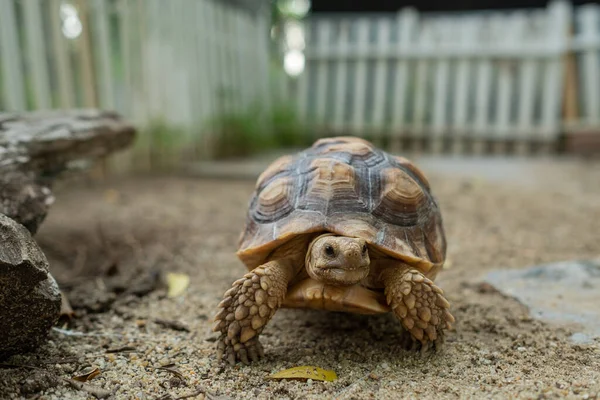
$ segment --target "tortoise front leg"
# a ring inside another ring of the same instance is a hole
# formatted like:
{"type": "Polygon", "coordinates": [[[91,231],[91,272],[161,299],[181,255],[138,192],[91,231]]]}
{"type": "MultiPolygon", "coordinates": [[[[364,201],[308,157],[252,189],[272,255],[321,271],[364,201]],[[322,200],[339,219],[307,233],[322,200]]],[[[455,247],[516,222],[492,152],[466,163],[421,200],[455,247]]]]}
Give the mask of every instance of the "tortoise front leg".
{"type": "Polygon", "coordinates": [[[427,350],[433,343],[437,348],[443,343],[445,330],[451,329],[451,325],[455,320],[449,310],[450,305],[444,296],[442,290],[417,270],[406,265],[397,265],[385,269],[381,276],[384,284],[387,301],[396,316],[401,322],[403,326],[410,334],[414,343],[420,342],[422,350],[427,350]]]}
{"type": "Polygon", "coordinates": [[[224,293],[224,298],[218,306],[220,310],[215,317],[213,331],[222,333],[217,344],[217,359],[225,359],[233,366],[238,360],[249,365],[249,360],[256,361],[263,356],[263,350],[258,338],[263,329],[282,303],[285,297],[288,284],[293,276],[293,268],[289,262],[281,260],[266,263],[245,274],[243,278],[236,280],[228,291],[224,293]]]}

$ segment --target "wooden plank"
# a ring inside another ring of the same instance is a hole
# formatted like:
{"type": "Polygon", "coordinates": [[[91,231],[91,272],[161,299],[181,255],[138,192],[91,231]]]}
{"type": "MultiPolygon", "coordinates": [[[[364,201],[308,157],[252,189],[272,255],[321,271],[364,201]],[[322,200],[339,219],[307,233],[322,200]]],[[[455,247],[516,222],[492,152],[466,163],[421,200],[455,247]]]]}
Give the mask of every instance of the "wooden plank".
{"type": "MultiPolygon", "coordinates": [[[[159,61],[161,56],[158,37],[160,30],[161,13],[160,0],[137,0],[136,5],[136,10],[139,16],[139,23],[137,28],[140,39],[140,90],[137,95],[144,99],[139,124],[142,128],[147,128],[152,120],[165,111],[164,103],[168,100],[161,95],[162,71],[159,61]]],[[[147,129],[140,129],[140,133],[138,138],[132,163],[138,170],[150,170],[152,166],[152,142],[147,129]]],[[[123,43],[122,37],[119,43],[123,43]]]]}
{"type": "MultiPolygon", "coordinates": [[[[427,58],[421,58],[416,61],[415,79],[414,96],[413,100],[414,104],[410,131],[413,142],[412,150],[417,154],[423,151],[423,141],[426,131],[426,122],[428,107],[428,101],[430,101],[427,95],[429,84],[428,74],[434,60],[427,58]]],[[[415,42],[415,45],[430,49],[433,48],[432,43],[432,25],[424,21],[418,30],[419,36],[415,42]]]]}
{"type": "Polygon", "coordinates": [[[563,56],[567,48],[567,41],[571,19],[572,10],[569,4],[564,2],[552,2],[548,8],[548,32],[547,36],[549,43],[555,51],[555,55],[546,64],[544,74],[544,83],[542,93],[542,127],[540,139],[543,141],[545,146],[549,146],[556,141],[560,132],[561,116],[560,108],[561,108],[563,89],[563,56]]]}
{"type": "MultiPolygon", "coordinates": [[[[347,122],[345,113],[347,101],[347,92],[348,88],[347,84],[348,62],[343,59],[336,60],[335,79],[334,110],[333,123],[334,128],[338,131],[344,131],[347,122]]],[[[335,42],[331,44],[341,50],[339,51],[347,51],[350,45],[349,42],[349,34],[350,24],[347,19],[341,19],[337,25],[337,31],[335,37],[335,42]]]]}
{"type": "MultiPolygon", "coordinates": [[[[492,93],[492,62],[489,58],[483,57],[477,61],[476,66],[475,111],[471,142],[473,153],[480,154],[483,150],[485,136],[491,131],[492,123],[490,116],[490,105],[492,93]]],[[[491,35],[489,18],[483,18],[479,20],[477,31],[477,37],[487,37],[491,35]]]]}
{"type": "Polygon", "coordinates": [[[27,109],[24,85],[23,67],[20,57],[20,48],[18,40],[18,28],[13,0],[0,0],[0,34],[0,63],[3,75],[4,97],[4,106],[7,111],[21,111],[27,109]]]}
{"type": "MultiPolygon", "coordinates": [[[[309,92],[310,79],[312,63],[307,63],[304,72],[296,78],[297,92],[297,101],[299,118],[309,124],[313,122],[309,118],[308,112],[309,92]]],[[[307,20],[302,22],[305,38],[306,47],[313,45],[311,34],[311,22],[307,20]]]]}
{"type": "MultiPolygon", "coordinates": [[[[582,77],[581,78],[585,112],[585,122],[590,125],[600,125],[600,46],[588,47],[583,53],[582,77]]],[[[579,11],[581,24],[581,36],[583,40],[592,43],[599,43],[600,39],[600,6],[591,4],[580,7],[579,11]]]]}
{"type": "Polygon", "coordinates": [[[75,104],[73,81],[72,79],[73,75],[70,59],[70,55],[61,26],[62,24],[59,12],[61,0],[50,0],[50,9],[51,11],[49,15],[51,26],[53,48],[52,55],[53,64],[57,75],[59,98],[59,103],[61,108],[66,109],[72,108],[75,104]]]}
{"type": "Polygon", "coordinates": [[[197,14],[196,20],[201,22],[195,30],[198,42],[197,64],[200,68],[201,80],[202,84],[198,89],[202,96],[202,102],[204,110],[201,123],[203,124],[209,116],[216,112],[214,101],[210,88],[213,83],[211,78],[214,74],[214,66],[210,57],[211,45],[209,40],[210,30],[210,24],[208,12],[209,1],[198,1],[196,10],[197,14]]]}
{"type": "MultiPolygon", "coordinates": [[[[313,64],[313,68],[315,68],[316,77],[316,81],[314,89],[316,91],[315,102],[315,116],[318,130],[325,128],[328,116],[326,114],[328,91],[327,73],[328,71],[328,60],[318,61],[313,64]]],[[[326,20],[322,20],[317,24],[316,31],[316,44],[324,51],[331,47],[332,26],[330,21],[326,20]]],[[[316,129],[312,131],[315,133],[316,129]]]]}
{"type": "Polygon", "coordinates": [[[90,42],[90,26],[88,23],[88,3],[83,0],[77,0],[78,15],[82,25],[82,31],[80,36],[77,41],[78,45],[78,55],[81,72],[81,79],[80,83],[82,87],[83,95],[83,103],[85,107],[97,107],[97,97],[92,54],[90,42]]]}
{"type": "MultiPolygon", "coordinates": [[[[512,134],[511,103],[513,96],[513,82],[515,78],[515,71],[516,61],[513,59],[504,59],[497,64],[498,70],[496,97],[496,114],[494,130],[489,139],[492,139],[494,152],[499,153],[504,151],[508,136],[512,134]]],[[[501,16],[494,21],[497,44],[501,42],[503,46],[512,47],[516,47],[520,38],[515,31],[518,27],[514,18],[501,16]]]]}
{"type": "MultiPolygon", "coordinates": [[[[409,60],[401,57],[396,62],[395,68],[396,70],[394,81],[394,93],[392,99],[392,108],[393,112],[391,126],[396,138],[391,142],[391,150],[397,152],[402,151],[401,140],[401,136],[406,133],[406,122],[409,89],[408,74],[410,64],[409,60]]],[[[414,45],[414,37],[417,26],[417,12],[411,8],[403,8],[397,17],[398,33],[396,52],[403,54],[407,53],[414,45]]]]}
{"type": "Polygon", "coordinates": [[[51,107],[50,84],[48,70],[48,66],[41,13],[40,9],[41,5],[38,0],[24,0],[23,5],[24,9],[25,31],[27,54],[30,68],[32,75],[32,90],[34,97],[34,107],[37,109],[48,109],[51,107]]]}
{"type": "MultiPolygon", "coordinates": [[[[196,135],[201,136],[201,127],[204,122],[210,116],[212,107],[210,94],[206,89],[209,85],[209,72],[210,64],[207,55],[206,25],[202,23],[205,4],[205,1],[195,1],[188,12],[190,19],[186,22],[189,28],[187,32],[193,39],[193,48],[191,61],[195,75],[193,80],[194,84],[193,93],[194,105],[194,109],[196,117],[194,122],[195,126],[194,131],[196,135]]],[[[201,147],[197,147],[197,151],[202,151],[201,147]]],[[[200,139],[196,138],[197,142],[200,139]]]]}
{"type": "MultiPolygon", "coordinates": [[[[449,74],[450,64],[448,59],[444,57],[440,57],[433,65],[435,72],[432,104],[433,102],[433,113],[431,127],[431,151],[434,153],[441,153],[443,149],[443,135],[446,133],[448,124],[447,117],[447,108],[449,92],[449,74]]],[[[433,44],[434,52],[436,47],[443,47],[448,40],[456,40],[449,34],[456,34],[454,27],[448,19],[444,18],[437,22],[438,28],[442,32],[438,32],[437,39],[433,44]]]]}
{"type": "Polygon", "coordinates": [[[181,67],[181,72],[178,77],[176,89],[181,99],[179,104],[181,124],[184,129],[183,138],[177,138],[178,152],[190,147],[191,136],[189,135],[193,122],[193,113],[191,109],[193,102],[191,93],[192,87],[191,82],[192,76],[196,73],[190,59],[192,54],[190,41],[191,35],[186,30],[186,16],[189,12],[190,3],[185,0],[176,0],[172,2],[173,4],[173,19],[172,21],[175,35],[174,36],[176,48],[176,58],[177,62],[181,67]]]}
{"type": "MultiPolygon", "coordinates": [[[[374,79],[374,84],[372,111],[372,117],[370,123],[371,129],[376,136],[376,143],[380,144],[377,140],[381,141],[380,137],[386,129],[387,121],[385,121],[386,101],[387,99],[386,94],[387,85],[388,59],[382,51],[382,56],[375,62],[374,79]]],[[[382,49],[388,47],[391,41],[391,20],[387,17],[383,17],[376,21],[377,31],[376,39],[377,41],[376,46],[380,46],[382,49]]]]}
{"type": "Polygon", "coordinates": [[[269,37],[271,25],[270,19],[271,17],[269,7],[264,7],[257,12],[256,21],[257,35],[253,37],[257,40],[258,52],[257,51],[258,59],[257,66],[258,74],[257,81],[259,85],[259,89],[262,96],[262,103],[268,113],[271,108],[271,100],[269,84],[270,71],[269,70],[270,44],[270,39],[269,37]]]}
{"type": "Polygon", "coordinates": [[[124,84],[121,89],[121,94],[126,97],[122,105],[124,115],[128,117],[132,117],[132,100],[133,96],[131,91],[132,86],[131,47],[131,32],[129,23],[130,17],[130,4],[129,0],[118,0],[117,6],[118,8],[118,24],[120,44],[120,55],[122,64],[123,78],[123,82],[124,84]]]}
{"type": "Polygon", "coordinates": [[[219,43],[219,48],[221,64],[221,87],[223,99],[227,113],[235,113],[235,102],[232,95],[233,86],[232,77],[231,49],[230,46],[231,38],[228,7],[226,4],[218,3],[217,12],[219,25],[216,38],[219,43]]]}
{"type": "Polygon", "coordinates": [[[250,80],[245,75],[246,53],[244,44],[246,39],[245,37],[247,28],[246,25],[245,15],[239,11],[234,14],[233,21],[233,30],[234,30],[232,42],[234,61],[234,68],[237,91],[236,97],[238,110],[243,113],[246,111],[248,105],[247,98],[247,85],[250,80]]]}
{"type": "MultiPolygon", "coordinates": [[[[359,135],[364,135],[365,119],[365,111],[367,88],[367,62],[363,59],[358,59],[355,63],[353,100],[352,117],[352,133],[359,135]]],[[[356,19],[357,39],[354,45],[359,52],[368,46],[369,20],[363,17],[356,19]]]]}
{"type": "MultiPolygon", "coordinates": [[[[571,48],[563,57],[563,61],[565,64],[565,79],[563,109],[563,114],[564,124],[567,128],[577,123],[577,122],[580,117],[579,98],[578,76],[576,54],[571,48]]],[[[570,28],[570,40],[573,40],[573,27],[570,28]]]]}
{"type": "MultiPolygon", "coordinates": [[[[534,118],[535,92],[536,72],[537,74],[539,61],[531,57],[526,57],[520,60],[518,68],[519,76],[518,95],[517,93],[518,104],[516,126],[515,131],[520,137],[516,144],[515,153],[522,155],[527,152],[529,139],[535,135],[536,128],[534,118]]],[[[527,25],[531,26],[532,21],[523,15],[519,15],[517,23],[519,31],[523,34],[522,40],[528,43],[535,43],[541,46],[541,42],[537,36],[535,31],[527,30],[527,25]]]]}
{"type": "MultiPolygon", "coordinates": [[[[469,104],[469,93],[470,85],[472,81],[473,64],[472,60],[465,58],[459,58],[456,63],[455,78],[455,83],[453,100],[452,129],[453,140],[451,144],[452,148],[452,152],[456,154],[464,152],[465,142],[468,131],[468,127],[467,123],[469,104]]],[[[460,44],[466,48],[473,46],[476,39],[477,25],[477,20],[472,17],[460,20],[457,23],[460,34],[460,44]]]]}
{"type": "Polygon", "coordinates": [[[93,0],[92,7],[93,24],[95,28],[94,40],[97,51],[97,56],[96,65],[98,73],[99,103],[101,108],[110,110],[115,108],[115,101],[113,73],[111,64],[112,58],[110,32],[108,21],[109,15],[105,0],[93,0]]]}
{"type": "Polygon", "coordinates": [[[150,2],[144,0],[130,0],[129,9],[131,13],[129,20],[129,35],[131,54],[129,58],[131,74],[130,81],[131,88],[130,92],[132,113],[132,119],[138,123],[146,123],[150,115],[146,94],[145,79],[146,70],[144,64],[144,60],[147,42],[146,35],[147,8],[150,2]],[[142,102],[138,99],[144,99],[142,102]]]}
{"type": "MultiPolygon", "coordinates": [[[[218,25],[215,8],[215,3],[211,1],[203,1],[204,5],[203,16],[203,21],[206,28],[204,31],[206,36],[205,39],[205,56],[208,63],[207,73],[209,78],[206,90],[211,99],[213,117],[224,112],[223,104],[222,100],[219,96],[221,74],[218,44],[215,37],[218,31],[218,25]]],[[[215,131],[210,130],[205,133],[203,141],[207,150],[204,155],[209,158],[213,158],[213,144],[215,131]]]]}

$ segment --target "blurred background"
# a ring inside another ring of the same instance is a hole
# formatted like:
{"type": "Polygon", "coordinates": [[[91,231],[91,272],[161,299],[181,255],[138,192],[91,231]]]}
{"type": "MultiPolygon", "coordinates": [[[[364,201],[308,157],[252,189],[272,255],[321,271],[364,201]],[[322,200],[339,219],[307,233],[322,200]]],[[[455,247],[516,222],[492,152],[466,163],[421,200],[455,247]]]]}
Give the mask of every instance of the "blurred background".
{"type": "Polygon", "coordinates": [[[390,151],[465,154],[591,153],[600,146],[600,6],[589,1],[543,0],[432,1],[218,0],[0,0],[0,111],[91,107],[117,111],[136,125],[140,133],[133,148],[111,160],[105,168],[118,173],[146,170],[178,169],[198,160],[230,159],[310,145],[317,137],[344,134],[364,136],[390,151]]]}

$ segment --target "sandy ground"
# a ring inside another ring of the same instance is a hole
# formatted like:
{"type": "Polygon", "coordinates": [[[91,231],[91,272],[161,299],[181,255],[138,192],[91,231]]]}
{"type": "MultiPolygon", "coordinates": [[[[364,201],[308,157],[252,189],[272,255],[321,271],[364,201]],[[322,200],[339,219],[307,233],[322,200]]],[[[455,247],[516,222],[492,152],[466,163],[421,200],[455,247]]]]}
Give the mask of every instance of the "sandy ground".
{"type": "Polygon", "coordinates": [[[532,264],[600,256],[600,163],[559,162],[514,172],[515,180],[478,177],[474,174],[444,173],[434,167],[428,175],[443,210],[449,244],[448,267],[436,281],[446,292],[457,321],[443,352],[426,357],[404,350],[399,343],[401,328],[391,315],[371,317],[300,310],[280,310],[261,336],[267,358],[251,366],[228,367],[215,360],[215,334],[210,331],[212,314],[224,291],[245,272],[234,254],[253,182],[160,177],[64,188],[57,193],[58,200],[37,238],[51,262],[52,271],[68,293],[77,315],[64,332],[52,331],[48,344],[35,353],[11,358],[7,363],[31,367],[0,369],[0,398],[73,399],[95,398],[89,393],[71,388],[63,381],[89,367],[98,367],[102,372],[88,384],[114,391],[114,399],[175,399],[197,392],[193,398],[321,399],[412,398],[567,398],[592,399],[600,397],[600,342],[580,346],[569,341],[570,328],[546,324],[532,319],[525,307],[480,283],[484,273],[496,268],[523,268],[532,264]],[[270,373],[298,365],[311,365],[334,370],[339,378],[334,382],[277,381],[266,379],[270,373]],[[168,299],[165,288],[156,284],[167,271],[190,274],[190,285],[184,296],[168,299]],[[181,331],[155,322],[159,319],[175,321],[190,329],[181,331]],[[155,368],[170,364],[179,373],[155,368]]]}

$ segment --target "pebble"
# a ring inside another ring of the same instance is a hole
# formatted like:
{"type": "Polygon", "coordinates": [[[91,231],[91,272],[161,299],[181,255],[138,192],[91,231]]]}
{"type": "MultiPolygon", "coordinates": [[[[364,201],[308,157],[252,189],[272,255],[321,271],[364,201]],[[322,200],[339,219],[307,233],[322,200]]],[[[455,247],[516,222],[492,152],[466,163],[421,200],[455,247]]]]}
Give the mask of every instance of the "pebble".
{"type": "Polygon", "coordinates": [[[312,387],[313,383],[313,380],[312,379],[308,379],[307,381],[307,385],[308,387],[312,387]]]}
{"type": "Polygon", "coordinates": [[[381,364],[381,368],[385,370],[389,370],[390,369],[389,364],[384,362],[384,363],[381,364]]]}
{"type": "Polygon", "coordinates": [[[521,347],[523,346],[519,347],[516,349],[520,352],[524,352],[528,350],[527,349],[526,347],[521,347]]]}

